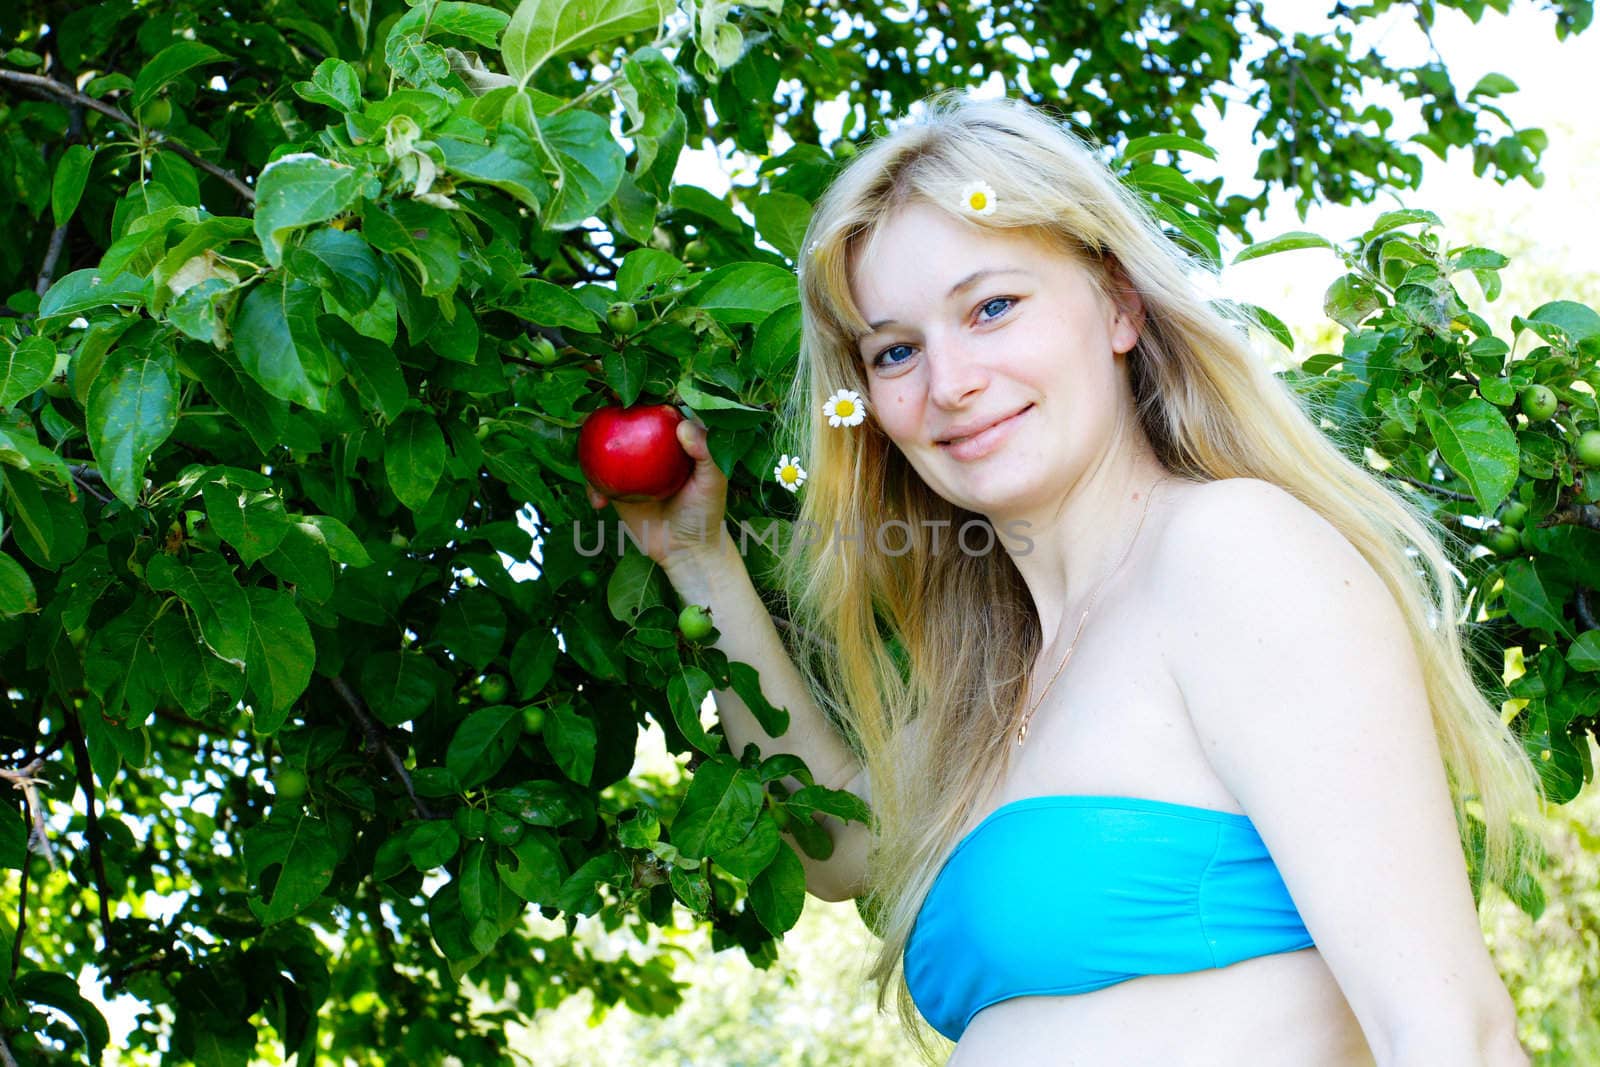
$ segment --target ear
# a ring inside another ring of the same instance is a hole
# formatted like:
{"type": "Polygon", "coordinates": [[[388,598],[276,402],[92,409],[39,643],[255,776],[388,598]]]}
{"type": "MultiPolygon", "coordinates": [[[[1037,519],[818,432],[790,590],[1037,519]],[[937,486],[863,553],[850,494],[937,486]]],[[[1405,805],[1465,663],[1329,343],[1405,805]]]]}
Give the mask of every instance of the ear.
{"type": "Polygon", "coordinates": [[[1136,344],[1144,323],[1144,309],[1142,300],[1120,263],[1112,256],[1107,256],[1107,273],[1115,314],[1112,324],[1111,338],[1113,351],[1119,355],[1128,352],[1136,344]]]}

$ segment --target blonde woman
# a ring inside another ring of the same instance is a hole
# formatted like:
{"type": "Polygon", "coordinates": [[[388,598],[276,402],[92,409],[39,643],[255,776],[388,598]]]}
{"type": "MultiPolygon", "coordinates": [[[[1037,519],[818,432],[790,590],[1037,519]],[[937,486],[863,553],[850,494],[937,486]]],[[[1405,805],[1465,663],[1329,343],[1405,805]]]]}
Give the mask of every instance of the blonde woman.
{"type": "Polygon", "coordinates": [[[892,983],[907,1030],[934,1063],[923,1022],[955,1043],[952,1065],[1523,1066],[1513,1004],[1482,941],[1463,839],[1482,820],[1484,878],[1508,879],[1537,842],[1515,828],[1540,815],[1539,779],[1495,707],[1474,686],[1442,530],[1415,504],[1345,457],[1252,351],[1236,307],[1201,296],[1186,258],[1086,144],[1039,110],[1013,100],[977,101],[950,92],[929,99],[926,114],[863,149],[817,202],[799,262],[804,335],[777,480],[795,492],[807,536],[791,538],[778,570],[791,626],[776,630],[723,515],[726,486],[694,421],[679,427],[697,471],[669,502],[616,505],[687,602],[710,604],[728,656],[757,666],[767,696],[791,711],[790,731],[771,739],[731,690],[715,694],[731,749],[798,753],[822,782],[870,801],[873,825],[823,818],[835,846],[825,861],[800,852],[811,893],[828,901],[862,897],[882,944],[872,966],[880,1010],[892,983]]]}

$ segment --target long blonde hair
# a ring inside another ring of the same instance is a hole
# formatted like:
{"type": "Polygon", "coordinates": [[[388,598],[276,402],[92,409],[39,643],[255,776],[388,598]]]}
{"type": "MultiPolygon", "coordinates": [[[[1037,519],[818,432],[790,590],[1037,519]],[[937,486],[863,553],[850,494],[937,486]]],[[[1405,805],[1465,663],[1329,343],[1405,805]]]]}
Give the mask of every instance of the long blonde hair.
{"type": "MultiPolygon", "coordinates": [[[[896,976],[900,1017],[923,1056],[934,1057],[902,972],[902,954],[923,900],[966,820],[1003,777],[1041,629],[1026,588],[1008,553],[935,552],[925,534],[935,522],[951,530],[988,521],[932,492],[870,419],[849,433],[830,428],[819,413],[837,388],[868,389],[855,339],[868,328],[851,296],[848,274],[852,260],[900,206],[917,201],[947,209],[977,177],[996,191],[996,210],[967,220],[998,231],[1026,232],[1081,259],[1106,298],[1120,275],[1143,299],[1144,327],[1126,362],[1140,424],[1166,470],[1192,480],[1256,477],[1289,491],[1340,530],[1380,575],[1400,607],[1417,649],[1476,894],[1484,877],[1509,885],[1540,844],[1513,824],[1536,826],[1543,813],[1539,776],[1499,712],[1474,683],[1472,662],[1498,682],[1501,671],[1473,644],[1443,542],[1455,537],[1422,508],[1342,453],[1308,403],[1265,368],[1247,334],[1257,321],[1236,303],[1202,296],[1187,256],[1165,236],[1149,210],[1095,155],[1090,144],[1034,107],[1013,99],[974,100],[951,90],[927,98],[925,115],[865,147],[819,198],[801,248],[802,339],[796,377],[780,414],[779,436],[810,465],[796,519],[811,530],[872,535],[896,519],[895,555],[795,537],[782,545],[775,574],[792,624],[784,633],[816,699],[864,763],[873,818],[866,916],[882,941],[867,976],[877,982],[879,1011],[896,976]]],[[[1368,428],[1345,426],[1329,431],[1354,440],[1368,428]]]]}

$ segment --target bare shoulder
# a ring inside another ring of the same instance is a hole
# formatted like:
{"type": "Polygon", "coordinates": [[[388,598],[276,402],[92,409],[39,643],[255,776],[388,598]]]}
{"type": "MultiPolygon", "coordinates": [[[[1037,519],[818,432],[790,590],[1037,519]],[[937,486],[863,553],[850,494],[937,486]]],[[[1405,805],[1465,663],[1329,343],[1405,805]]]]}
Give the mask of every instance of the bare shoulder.
{"type": "Polygon", "coordinates": [[[1262,479],[1241,477],[1192,484],[1179,496],[1172,507],[1152,565],[1165,578],[1182,580],[1181,585],[1191,589],[1211,578],[1227,581],[1242,568],[1259,567],[1264,561],[1259,552],[1306,566],[1331,562],[1346,568],[1365,561],[1342,533],[1313,508],[1282,487],[1262,479]]]}

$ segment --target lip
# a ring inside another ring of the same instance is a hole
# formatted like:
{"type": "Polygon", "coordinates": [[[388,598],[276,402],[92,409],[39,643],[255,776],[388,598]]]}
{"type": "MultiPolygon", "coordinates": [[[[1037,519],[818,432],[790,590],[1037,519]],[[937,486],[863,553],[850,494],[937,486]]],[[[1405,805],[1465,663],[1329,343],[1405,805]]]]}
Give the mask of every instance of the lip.
{"type": "Polygon", "coordinates": [[[1000,444],[1010,433],[1020,416],[1032,410],[1034,405],[1030,403],[1023,408],[999,419],[978,431],[967,435],[953,444],[938,443],[937,447],[958,459],[978,458],[1000,444]]]}

